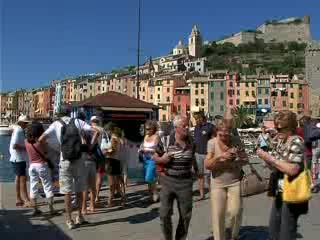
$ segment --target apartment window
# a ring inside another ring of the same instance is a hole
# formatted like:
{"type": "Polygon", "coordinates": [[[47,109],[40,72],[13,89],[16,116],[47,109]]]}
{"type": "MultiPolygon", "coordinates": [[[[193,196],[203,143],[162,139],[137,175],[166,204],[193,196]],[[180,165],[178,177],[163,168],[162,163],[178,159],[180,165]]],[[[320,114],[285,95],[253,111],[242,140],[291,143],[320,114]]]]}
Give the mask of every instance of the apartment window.
{"type": "Polygon", "coordinates": [[[214,97],[214,92],[211,92],[211,98],[213,101],[214,97]]]}
{"type": "Polygon", "coordinates": [[[201,83],[201,87],[204,87],[204,83],[201,83]]]}
{"type": "MultiPolygon", "coordinates": [[[[145,92],[145,87],[143,87],[143,92],[145,92]]],[[[119,88],[120,90],[120,87],[119,88]]]]}
{"type": "Polygon", "coordinates": [[[237,90],[237,95],[240,96],[240,90],[237,90]]]}
{"type": "Polygon", "coordinates": [[[212,104],[211,108],[211,112],[214,112],[214,106],[212,104]]]}
{"type": "Polygon", "coordinates": [[[167,102],[170,102],[170,97],[168,97],[166,98],[167,102]]]}
{"type": "Polygon", "coordinates": [[[275,107],[276,103],[275,105],[275,101],[272,102],[273,107],[275,107]]]}
{"type": "Polygon", "coordinates": [[[302,92],[299,92],[299,96],[301,99],[302,95],[302,92]]]}
{"type": "Polygon", "coordinates": [[[269,89],[267,88],[265,88],[265,94],[268,95],[269,95],[269,89]]]}
{"type": "Polygon", "coordinates": [[[237,87],[240,87],[240,82],[238,81],[237,83],[237,87]]]}
{"type": "Polygon", "coordinates": [[[255,91],[252,91],[252,96],[255,97],[255,91]]]}
{"type": "Polygon", "coordinates": [[[204,89],[201,89],[201,94],[204,94],[204,89]]]}
{"type": "Polygon", "coordinates": [[[158,94],[157,97],[157,99],[160,99],[160,94],[158,94]]]}
{"type": "Polygon", "coordinates": [[[178,112],[181,112],[181,105],[178,105],[178,112]]]}
{"type": "Polygon", "coordinates": [[[158,91],[160,91],[160,87],[158,87],[158,91]]]}
{"type": "Polygon", "coordinates": [[[292,110],[293,106],[293,103],[290,103],[290,107],[292,110]]]}
{"type": "Polygon", "coordinates": [[[198,82],[197,84],[196,82],[196,88],[200,87],[199,86],[198,82]]]}
{"type": "Polygon", "coordinates": [[[177,98],[178,102],[180,102],[181,101],[181,97],[179,95],[177,98]]]}
{"type": "Polygon", "coordinates": [[[153,99],[153,95],[151,93],[150,97],[151,101],[153,99]]]}
{"type": "Polygon", "coordinates": [[[236,101],[237,105],[240,105],[240,100],[238,98],[236,101]]]}
{"type": "Polygon", "coordinates": [[[145,96],[143,96],[142,99],[145,100],[145,96]]]}
{"type": "Polygon", "coordinates": [[[276,84],[274,83],[272,83],[272,88],[276,88],[276,84]]]}
{"type": "Polygon", "coordinates": [[[198,95],[198,90],[195,90],[195,95],[198,95]]]}
{"type": "Polygon", "coordinates": [[[103,93],[105,90],[104,86],[102,89],[103,93]]]}
{"type": "Polygon", "coordinates": [[[258,104],[261,105],[262,105],[262,99],[258,99],[258,104]]]}
{"type": "Polygon", "coordinates": [[[288,102],[284,101],[282,103],[283,108],[284,107],[288,106],[287,105],[286,103],[288,102]]]}
{"type": "Polygon", "coordinates": [[[220,105],[220,111],[223,112],[224,110],[224,106],[222,105],[220,105]]]}
{"type": "Polygon", "coordinates": [[[199,106],[199,99],[195,99],[195,105],[198,106],[199,106]]]}
{"type": "Polygon", "coordinates": [[[200,66],[201,63],[199,62],[197,62],[197,66],[200,66]]]}
{"type": "Polygon", "coordinates": [[[220,100],[224,100],[224,93],[222,92],[220,92],[220,100]]]}
{"type": "Polygon", "coordinates": [[[299,85],[299,90],[302,90],[302,85],[299,85]]]}
{"type": "Polygon", "coordinates": [[[290,87],[291,88],[293,88],[293,84],[291,82],[290,87]]]}
{"type": "Polygon", "coordinates": [[[249,87],[249,83],[247,81],[245,84],[246,87],[249,87]]]}
{"type": "Polygon", "coordinates": [[[224,87],[224,82],[221,81],[220,84],[221,87],[224,87]]]}
{"type": "Polygon", "coordinates": [[[229,102],[230,105],[233,105],[233,99],[230,99],[229,102]]]}
{"type": "Polygon", "coordinates": [[[249,96],[249,91],[247,91],[245,92],[246,96],[249,96]]]}
{"type": "Polygon", "coordinates": [[[167,88],[167,93],[170,93],[170,88],[167,88]]]}
{"type": "Polygon", "coordinates": [[[294,93],[290,93],[290,96],[293,100],[294,96],[294,93]]]}
{"type": "Polygon", "coordinates": [[[165,121],[166,121],[166,115],[164,113],[162,116],[162,120],[165,121]]]}
{"type": "Polygon", "coordinates": [[[233,82],[231,80],[229,83],[230,88],[231,87],[233,87],[233,82]]]}
{"type": "Polygon", "coordinates": [[[262,89],[260,88],[258,88],[258,93],[259,95],[262,94],[262,89]]]}
{"type": "Polygon", "coordinates": [[[286,88],[286,84],[284,82],[282,85],[282,88],[286,88]]]}
{"type": "Polygon", "coordinates": [[[251,84],[252,87],[255,87],[255,83],[253,81],[251,84]]]}
{"type": "Polygon", "coordinates": [[[170,80],[167,80],[167,84],[170,84],[170,80]]]}
{"type": "Polygon", "coordinates": [[[267,105],[269,104],[268,99],[264,99],[264,104],[267,105]]]}
{"type": "Polygon", "coordinates": [[[162,110],[167,110],[167,106],[162,106],[162,110]]]}
{"type": "Polygon", "coordinates": [[[205,104],[205,103],[204,99],[201,99],[201,106],[204,106],[205,104]]]}
{"type": "Polygon", "coordinates": [[[287,96],[289,94],[287,92],[283,91],[281,91],[281,96],[287,96]]]}

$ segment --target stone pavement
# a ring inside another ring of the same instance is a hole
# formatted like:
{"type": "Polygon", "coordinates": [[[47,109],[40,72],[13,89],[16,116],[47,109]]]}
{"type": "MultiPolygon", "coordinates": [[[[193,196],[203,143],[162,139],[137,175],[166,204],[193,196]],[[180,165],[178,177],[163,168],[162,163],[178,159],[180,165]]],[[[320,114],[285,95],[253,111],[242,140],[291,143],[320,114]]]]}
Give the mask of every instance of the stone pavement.
{"type": "MultiPolygon", "coordinates": [[[[154,204],[150,205],[147,200],[146,185],[139,185],[130,187],[128,191],[128,206],[124,207],[104,208],[100,208],[97,214],[88,215],[87,219],[90,223],[80,228],[71,231],[66,228],[63,215],[50,218],[47,216],[32,218],[30,209],[15,209],[14,186],[11,182],[2,185],[2,202],[3,208],[0,212],[0,239],[7,240],[16,239],[67,240],[109,239],[118,240],[157,240],[161,239],[160,232],[159,213],[158,215],[159,204],[154,204]]],[[[271,205],[271,199],[264,194],[257,196],[246,198],[244,202],[243,226],[241,232],[241,240],[267,240],[267,229],[269,213],[271,205]]],[[[195,202],[188,240],[206,240],[210,239],[211,231],[210,208],[209,199],[201,202],[195,202]]],[[[299,234],[300,239],[313,240],[319,239],[320,231],[320,195],[316,194],[311,201],[309,215],[303,216],[300,220],[299,234]]],[[[62,198],[56,198],[56,209],[62,213],[63,209],[63,203],[62,198]]],[[[172,221],[177,222],[177,212],[176,210],[172,221]]],[[[40,207],[44,212],[47,211],[47,206],[40,207]]],[[[101,194],[106,197],[106,190],[101,194]]],[[[106,202],[106,198],[104,198],[104,205],[106,202]]]]}

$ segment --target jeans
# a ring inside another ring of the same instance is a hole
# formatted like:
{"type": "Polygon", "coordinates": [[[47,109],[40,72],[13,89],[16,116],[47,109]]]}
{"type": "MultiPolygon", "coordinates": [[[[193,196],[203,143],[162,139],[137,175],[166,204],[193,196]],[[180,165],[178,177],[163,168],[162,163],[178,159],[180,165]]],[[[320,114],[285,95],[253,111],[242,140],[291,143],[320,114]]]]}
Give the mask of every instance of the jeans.
{"type": "Polygon", "coordinates": [[[295,240],[297,236],[297,224],[300,213],[299,208],[297,204],[288,204],[283,202],[281,196],[278,195],[274,200],[270,218],[269,227],[269,240],[295,240]]]}
{"type": "Polygon", "coordinates": [[[179,214],[179,222],[176,231],[175,240],[185,240],[187,237],[189,225],[191,219],[192,213],[192,179],[187,179],[183,178],[179,179],[167,176],[161,176],[161,186],[162,186],[160,194],[160,215],[161,229],[165,240],[173,240],[172,224],[173,204],[176,198],[179,214]]]}

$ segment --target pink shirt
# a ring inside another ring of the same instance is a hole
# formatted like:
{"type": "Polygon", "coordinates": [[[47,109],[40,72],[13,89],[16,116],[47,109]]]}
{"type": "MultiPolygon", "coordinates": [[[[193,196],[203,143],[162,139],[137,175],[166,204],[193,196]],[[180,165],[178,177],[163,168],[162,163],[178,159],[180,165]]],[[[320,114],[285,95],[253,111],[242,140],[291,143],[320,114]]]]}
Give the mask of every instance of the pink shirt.
{"type": "Polygon", "coordinates": [[[30,163],[46,163],[46,162],[34,148],[35,147],[38,151],[44,154],[43,152],[44,152],[42,148],[40,143],[38,143],[38,142],[34,144],[34,147],[29,142],[25,141],[25,144],[29,159],[30,163]]]}

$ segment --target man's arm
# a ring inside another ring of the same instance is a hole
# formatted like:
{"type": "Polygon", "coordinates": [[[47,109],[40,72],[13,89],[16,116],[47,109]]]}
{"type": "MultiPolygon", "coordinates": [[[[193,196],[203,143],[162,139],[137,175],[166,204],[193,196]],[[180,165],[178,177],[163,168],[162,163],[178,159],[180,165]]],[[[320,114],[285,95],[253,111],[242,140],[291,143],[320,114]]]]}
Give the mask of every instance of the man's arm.
{"type": "Polygon", "coordinates": [[[42,134],[38,140],[38,142],[43,143],[41,144],[45,144],[47,140],[48,137],[56,134],[56,122],[53,122],[46,131],[42,134]]]}
{"type": "Polygon", "coordinates": [[[13,147],[14,150],[20,151],[24,151],[26,150],[25,145],[17,143],[19,138],[19,134],[21,134],[23,133],[19,131],[21,130],[15,130],[12,135],[13,147]]]}

